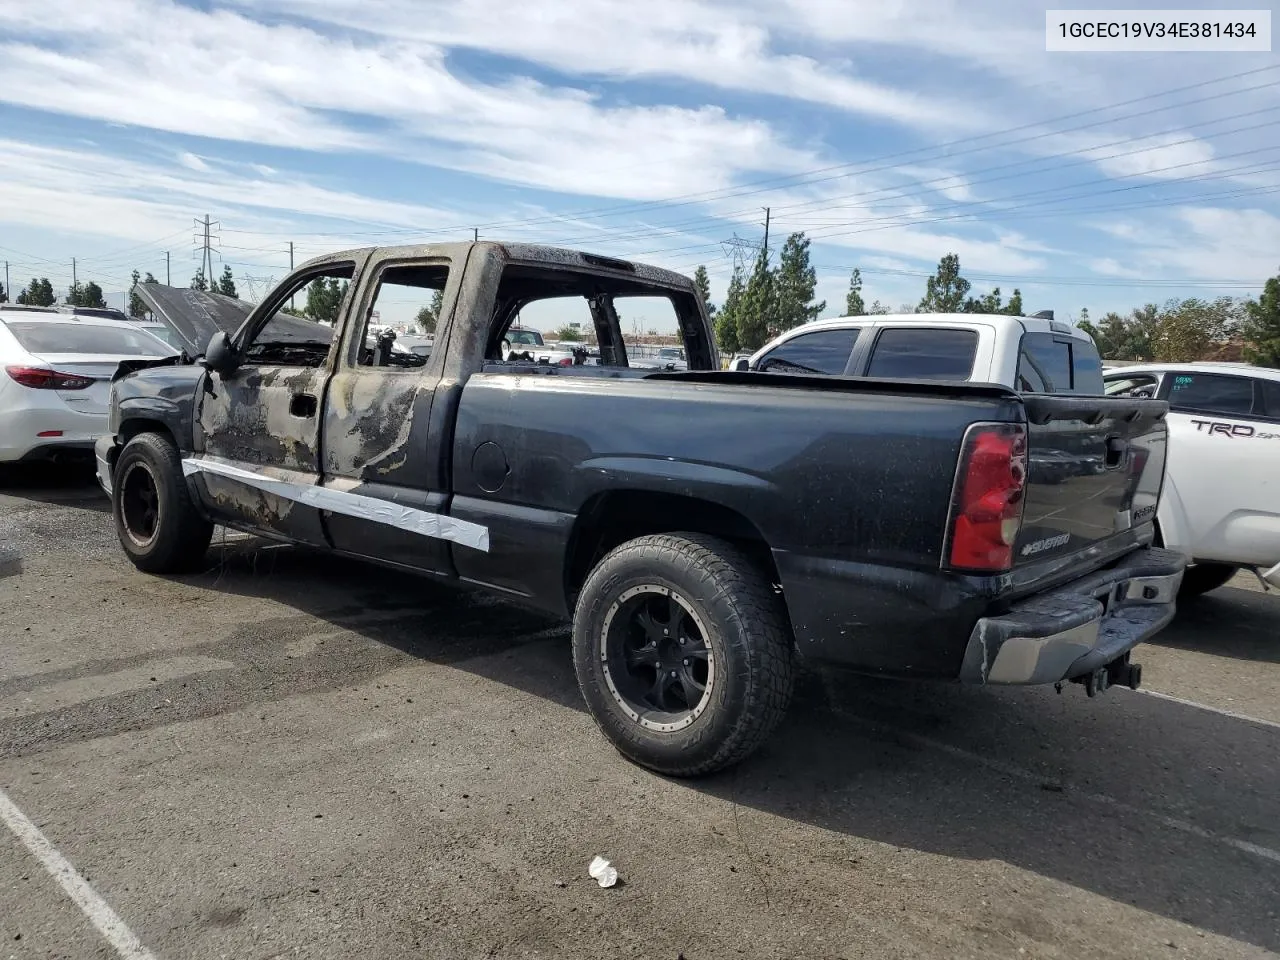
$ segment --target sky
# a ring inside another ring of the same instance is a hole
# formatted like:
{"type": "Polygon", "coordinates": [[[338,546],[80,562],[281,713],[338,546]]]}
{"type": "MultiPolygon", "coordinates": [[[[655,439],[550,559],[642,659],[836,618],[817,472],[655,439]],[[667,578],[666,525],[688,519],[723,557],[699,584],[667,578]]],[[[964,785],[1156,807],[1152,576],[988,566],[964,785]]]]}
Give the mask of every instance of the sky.
{"type": "Polygon", "coordinates": [[[763,240],[766,206],[772,253],[793,230],[807,233],[827,317],[842,315],[850,270],[861,269],[866,303],[915,304],[941,256],[956,253],[975,293],[1021,288],[1025,307],[1076,318],[1181,296],[1252,295],[1280,268],[1280,56],[1274,53],[1046,53],[1044,7],[1018,0],[544,0],[93,0],[8,0],[0,6],[0,249],[16,293],[32,276],[48,276],[61,293],[73,278],[96,281],[119,304],[133,269],[152,274],[184,286],[198,267],[196,218],[215,220],[215,273],[229,265],[242,295],[257,297],[296,261],[344,247],[472,238],[550,243],[648,262],[689,273],[705,264],[716,301],[723,297],[736,249],[749,257],[763,240]]]}

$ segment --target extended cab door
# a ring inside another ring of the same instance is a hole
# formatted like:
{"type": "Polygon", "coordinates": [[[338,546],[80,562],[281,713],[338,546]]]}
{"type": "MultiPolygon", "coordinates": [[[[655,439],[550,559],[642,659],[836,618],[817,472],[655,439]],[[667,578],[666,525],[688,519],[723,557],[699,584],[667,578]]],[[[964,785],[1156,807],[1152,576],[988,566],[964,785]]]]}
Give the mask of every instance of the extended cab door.
{"type": "Polygon", "coordinates": [[[231,340],[241,362],[227,374],[210,371],[197,399],[195,455],[184,462],[184,469],[202,488],[202,498],[214,519],[304,543],[325,543],[314,495],[320,472],[320,409],[336,354],[333,322],[340,316],[351,285],[357,280],[363,257],[302,268],[282,284],[252,313],[231,340]],[[331,322],[319,322],[300,316],[300,301],[331,322]]]}
{"type": "Polygon", "coordinates": [[[448,430],[432,428],[432,410],[445,360],[448,326],[463,265],[445,254],[374,262],[352,309],[324,407],[322,435],[324,490],[334,509],[325,509],[324,524],[335,549],[444,575],[453,575],[449,545],[474,541],[476,530],[445,515],[449,497],[448,430]],[[387,326],[424,323],[436,331],[436,345],[427,357],[397,346],[394,337],[386,336],[387,326]]]}
{"type": "Polygon", "coordinates": [[[1170,442],[1168,474],[1160,512],[1161,529],[1168,546],[1186,553],[1192,560],[1273,565],[1280,557],[1280,428],[1280,409],[1268,409],[1268,400],[1280,408],[1280,397],[1269,382],[1242,374],[1178,370],[1167,370],[1159,395],[1170,403],[1170,442]]]}

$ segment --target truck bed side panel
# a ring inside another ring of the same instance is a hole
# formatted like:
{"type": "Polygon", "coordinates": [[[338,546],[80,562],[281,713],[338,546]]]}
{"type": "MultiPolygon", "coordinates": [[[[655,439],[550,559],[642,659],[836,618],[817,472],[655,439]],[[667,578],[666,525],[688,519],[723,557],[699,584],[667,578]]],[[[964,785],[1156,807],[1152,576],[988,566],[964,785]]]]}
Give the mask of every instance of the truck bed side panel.
{"type": "MultiPolygon", "coordinates": [[[[607,379],[492,373],[470,378],[458,408],[453,454],[455,494],[451,514],[490,528],[490,551],[454,550],[454,563],[463,578],[523,594],[542,607],[563,612],[566,553],[578,514],[599,494],[629,491],[675,494],[728,508],[748,521],[775,552],[787,597],[816,564],[858,564],[867,568],[870,616],[856,628],[870,635],[885,629],[906,643],[895,620],[912,630],[924,613],[901,601],[905,591],[927,607],[955,607],[956,601],[920,597],[936,589],[943,532],[961,439],[971,421],[1019,418],[1018,403],[989,394],[967,398],[942,391],[904,394],[889,388],[848,392],[734,383],[714,384],[666,379],[607,379]]],[[[825,627],[791,610],[801,633],[825,627]]]]}

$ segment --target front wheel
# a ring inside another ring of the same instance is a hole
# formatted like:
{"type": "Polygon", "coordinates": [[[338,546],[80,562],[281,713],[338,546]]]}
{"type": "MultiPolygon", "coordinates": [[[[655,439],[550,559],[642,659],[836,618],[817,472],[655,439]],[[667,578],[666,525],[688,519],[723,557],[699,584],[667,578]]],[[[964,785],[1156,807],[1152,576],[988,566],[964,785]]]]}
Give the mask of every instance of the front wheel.
{"type": "Polygon", "coordinates": [[[577,601],[573,627],[573,653],[579,686],[596,723],[624,757],[660,773],[681,776],[702,775],[734,765],[754,751],[780,724],[791,699],[794,669],[792,638],[785,610],[770,581],[750,559],[728,543],[695,533],[642,536],[615,549],[591,572],[577,601]]]}
{"type": "Polygon", "coordinates": [[[199,567],[205,557],[212,535],[213,525],[201,516],[192,502],[182,470],[181,457],[172,440],[154,433],[141,433],[129,441],[120,454],[113,472],[112,491],[112,512],[120,543],[135,566],[147,572],[159,574],[189,572],[199,567]]]}

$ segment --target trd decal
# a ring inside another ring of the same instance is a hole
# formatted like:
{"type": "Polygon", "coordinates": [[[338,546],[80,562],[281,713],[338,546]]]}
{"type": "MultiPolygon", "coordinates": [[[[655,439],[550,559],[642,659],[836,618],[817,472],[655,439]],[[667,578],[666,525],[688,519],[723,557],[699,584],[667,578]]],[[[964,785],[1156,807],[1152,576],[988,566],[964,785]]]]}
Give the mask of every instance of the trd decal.
{"type": "Polygon", "coordinates": [[[1191,422],[1196,425],[1199,432],[1207,432],[1212,435],[1221,435],[1230,438],[1247,438],[1255,436],[1256,432],[1253,427],[1241,424],[1234,424],[1192,419],[1191,422]]]}

